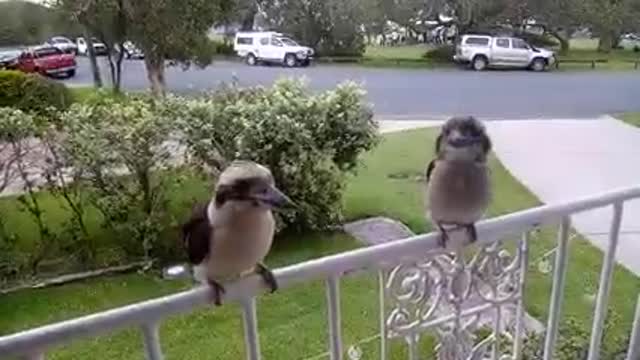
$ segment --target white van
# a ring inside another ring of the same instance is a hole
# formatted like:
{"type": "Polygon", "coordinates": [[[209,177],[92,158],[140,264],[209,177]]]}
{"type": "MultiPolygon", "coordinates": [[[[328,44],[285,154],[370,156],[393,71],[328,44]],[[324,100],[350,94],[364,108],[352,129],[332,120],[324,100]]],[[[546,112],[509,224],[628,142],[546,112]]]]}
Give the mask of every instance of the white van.
{"type": "Polygon", "coordinates": [[[289,67],[302,66],[308,66],[312,59],[314,54],[313,49],[300,45],[290,38],[280,33],[274,32],[238,32],[235,37],[234,46],[234,50],[240,57],[244,58],[249,65],[255,65],[263,62],[284,64],[289,67]]]}

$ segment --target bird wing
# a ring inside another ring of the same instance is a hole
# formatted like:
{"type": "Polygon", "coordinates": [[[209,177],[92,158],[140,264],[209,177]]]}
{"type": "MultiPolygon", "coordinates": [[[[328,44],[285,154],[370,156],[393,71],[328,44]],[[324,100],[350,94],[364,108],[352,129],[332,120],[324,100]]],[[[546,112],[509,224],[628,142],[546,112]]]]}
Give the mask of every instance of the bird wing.
{"type": "Polygon", "coordinates": [[[428,183],[430,179],[432,173],[435,167],[437,159],[433,159],[428,165],[426,171],[426,182],[428,183]]]}
{"type": "Polygon", "coordinates": [[[210,224],[207,213],[208,203],[206,204],[198,204],[193,208],[189,220],[182,225],[181,232],[183,244],[187,252],[190,263],[194,264],[198,264],[202,262],[208,254],[210,247],[210,241],[213,229],[210,224]]]}

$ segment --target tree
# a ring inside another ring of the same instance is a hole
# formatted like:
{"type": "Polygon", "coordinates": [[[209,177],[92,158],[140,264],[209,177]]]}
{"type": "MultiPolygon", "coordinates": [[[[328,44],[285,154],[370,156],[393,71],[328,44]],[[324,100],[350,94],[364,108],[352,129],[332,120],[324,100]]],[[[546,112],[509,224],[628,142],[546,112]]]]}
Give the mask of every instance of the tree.
{"type": "Polygon", "coordinates": [[[581,9],[581,0],[538,0],[529,2],[530,9],[535,19],[539,21],[545,32],[555,38],[559,42],[561,49],[559,50],[563,53],[569,52],[570,44],[570,38],[572,31],[584,21],[581,9]]]}
{"type": "Polygon", "coordinates": [[[73,22],[79,24],[82,28],[82,33],[87,45],[87,54],[89,58],[95,88],[100,88],[103,86],[99,68],[94,50],[92,37],[98,27],[96,19],[101,16],[100,7],[97,0],[56,0],[53,4],[55,8],[66,14],[71,18],[73,22]]]}
{"type": "Polygon", "coordinates": [[[638,0],[588,0],[581,2],[580,10],[587,21],[599,35],[598,51],[608,52],[617,45],[622,32],[629,28],[632,28],[637,22],[637,18],[640,14],[638,7],[638,0]]]}
{"type": "Polygon", "coordinates": [[[165,60],[171,59],[187,67],[192,63],[204,67],[210,63],[215,52],[207,36],[207,32],[213,25],[221,23],[228,18],[236,3],[228,0],[126,0],[125,10],[129,21],[128,34],[133,42],[139,46],[145,54],[145,63],[147,74],[153,94],[159,96],[163,95],[165,91],[165,60]]]}
{"type": "Polygon", "coordinates": [[[359,56],[363,54],[365,49],[364,36],[361,27],[364,10],[362,2],[354,1],[328,0],[285,0],[281,1],[266,2],[263,7],[270,25],[273,29],[290,34],[308,45],[317,49],[320,55],[359,56]]]}

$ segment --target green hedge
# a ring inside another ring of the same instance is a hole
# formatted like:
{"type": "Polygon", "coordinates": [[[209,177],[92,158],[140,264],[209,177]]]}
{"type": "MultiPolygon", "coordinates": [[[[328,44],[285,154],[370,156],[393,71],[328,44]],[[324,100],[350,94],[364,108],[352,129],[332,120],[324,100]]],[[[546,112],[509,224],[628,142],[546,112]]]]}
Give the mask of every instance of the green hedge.
{"type": "Polygon", "coordinates": [[[55,81],[44,77],[38,74],[27,74],[17,71],[0,71],[0,106],[16,108],[28,112],[39,114],[46,114],[49,107],[61,110],[67,109],[73,101],[71,93],[64,84],[55,81]]]}
{"type": "MultiPolygon", "coordinates": [[[[356,170],[360,154],[374,146],[378,140],[377,127],[361,88],[350,82],[331,90],[315,94],[298,81],[281,81],[268,88],[225,88],[209,96],[198,98],[169,97],[158,99],[139,94],[115,98],[97,93],[91,101],[73,104],[69,109],[53,114],[56,126],[36,126],[35,120],[44,118],[12,108],[0,107],[0,134],[29,152],[35,136],[39,137],[49,156],[36,171],[47,181],[44,195],[39,184],[26,183],[24,196],[0,200],[0,256],[0,280],[41,273],[51,259],[63,259],[63,265],[76,271],[143,258],[174,260],[183,254],[177,231],[193,203],[212,198],[211,185],[215,180],[202,163],[221,168],[236,159],[257,161],[271,168],[278,185],[296,204],[294,210],[280,214],[279,225],[293,230],[322,229],[338,224],[341,220],[342,196],[347,174],[356,170]],[[184,162],[177,162],[170,143],[188,151],[184,162]]],[[[20,158],[27,160],[42,153],[27,154],[20,158]]]]}

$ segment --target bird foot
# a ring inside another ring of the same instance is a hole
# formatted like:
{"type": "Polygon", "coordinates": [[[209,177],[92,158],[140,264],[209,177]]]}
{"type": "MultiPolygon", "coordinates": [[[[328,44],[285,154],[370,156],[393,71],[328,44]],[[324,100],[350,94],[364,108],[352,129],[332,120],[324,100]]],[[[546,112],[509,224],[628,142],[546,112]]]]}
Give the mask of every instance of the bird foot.
{"type": "Polygon", "coordinates": [[[211,288],[212,292],[212,300],[216,306],[220,306],[222,305],[221,298],[225,291],[224,287],[219,283],[216,281],[211,279],[207,279],[207,281],[211,288]]]}
{"type": "Polygon", "coordinates": [[[470,240],[471,243],[475,243],[477,240],[477,231],[475,226],[473,223],[471,224],[464,225],[465,228],[469,236],[470,240]]]}
{"type": "Polygon", "coordinates": [[[445,248],[449,239],[447,232],[441,223],[437,223],[440,233],[439,243],[440,247],[445,248]]]}
{"type": "Polygon", "coordinates": [[[275,292],[278,288],[278,285],[274,275],[273,272],[262,263],[258,263],[256,266],[256,271],[264,280],[270,288],[271,289],[271,293],[275,292]]]}
{"type": "MultiPolygon", "coordinates": [[[[455,226],[454,230],[462,228],[466,230],[470,240],[470,243],[475,243],[477,240],[477,232],[474,223],[468,224],[458,224],[450,223],[455,226]]],[[[444,248],[446,248],[447,243],[449,240],[449,236],[447,232],[442,223],[438,223],[437,225],[441,234],[439,245],[444,248]]]]}

